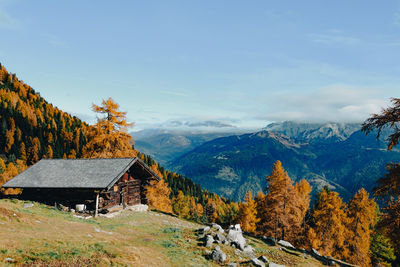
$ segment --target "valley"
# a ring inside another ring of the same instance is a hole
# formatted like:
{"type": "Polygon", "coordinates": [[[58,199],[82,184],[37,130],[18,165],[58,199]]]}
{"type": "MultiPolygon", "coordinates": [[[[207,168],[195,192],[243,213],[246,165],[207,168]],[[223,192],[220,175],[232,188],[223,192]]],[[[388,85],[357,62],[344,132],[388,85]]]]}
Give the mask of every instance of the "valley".
{"type": "Polygon", "coordinates": [[[288,122],[269,124],[264,130],[253,133],[224,136],[209,140],[213,136],[209,134],[198,139],[199,141],[183,148],[171,142],[161,142],[167,140],[181,138],[181,134],[157,134],[146,139],[153,147],[147,151],[150,155],[157,154],[160,159],[166,162],[166,166],[177,172],[189,177],[210,191],[218,193],[237,201],[241,201],[249,189],[255,194],[266,187],[265,177],[270,173],[272,164],[277,160],[281,160],[290,177],[296,181],[305,178],[313,187],[314,193],[326,186],[340,193],[343,198],[348,199],[359,189],[363,187],[370,191],[374,186],[376,180],[384,174],[386,162],[395,162],[400,160],[399,150],[387,151],[384,140],[387,132],[378,141],[374,134],[366,135],[360,131],[360,124],[331,123],[319,124],[288,122]],[[175,150],[173,159],[171,155],[164,157],[156,152],[159,148],[163,150],[175,150]]]}

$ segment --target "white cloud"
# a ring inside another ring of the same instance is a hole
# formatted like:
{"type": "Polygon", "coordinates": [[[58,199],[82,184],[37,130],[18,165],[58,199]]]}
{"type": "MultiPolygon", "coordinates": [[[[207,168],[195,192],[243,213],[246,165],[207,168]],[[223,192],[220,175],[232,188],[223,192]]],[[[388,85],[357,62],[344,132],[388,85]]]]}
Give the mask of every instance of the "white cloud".
{"type": "Polygon", "coordinates": [[[362,41],[358,38],[353,36],[347,35],[345,35],[342,31],[335,29],[331,30],[324,34],[310,34],[309,36],[312,42],[326,44],[330,45],[334,44],[351,45],[355,45],[360,43],[362,41]]]}
{"type": "Polygon", "coordinates": [[[327,121],[350,122],[362,122],[373,113],[379,112],[381,108],[389,105],[389,99],[383,99],[378,89],[365,88],[342,85],[334,85],[312,92],[307,93],[293,92],[278,93],[268,101],[269,108],[263,116],[257,116],[258,119],[265,120],[281,121],[286,120],[311,121],[327,121]]]}

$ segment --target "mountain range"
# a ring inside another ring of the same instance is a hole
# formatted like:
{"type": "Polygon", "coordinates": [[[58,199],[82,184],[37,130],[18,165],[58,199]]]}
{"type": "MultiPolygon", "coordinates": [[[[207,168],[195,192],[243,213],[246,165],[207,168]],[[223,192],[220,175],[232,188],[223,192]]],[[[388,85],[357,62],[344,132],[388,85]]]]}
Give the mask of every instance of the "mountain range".
{"type": "MultiPolygon", "coordinates": [[[[171,169],[189,177],[207,189],[235,200],[242,200],[246,192],[250,190],[256,193],[266,187],[265,177],[271,173],[271,167],[276,160],[280,160],[292,179],[296,181],[305,178],[313,187],[314,193],[326,185],[341,194],[344,199],[348,199],[361,187],[372,190],[376,180],[384,174],[386,163],[400,160],[400,154],[399,150],[387,151],[383,139],[377,140],[374,134],[366,135],[360,131],[360,124],[354,123],[312,123],[282,122],[267,125],[263,130],[252,133],[228,135],[212,139],[212,133],[205,136],[197,133],[195,140],[180,146],[175,146],[173,142],[164,140],[192,140],[190,136],[180,133],[159,134],[147,137],[147,141],[155,151],[162,145],[161,151],[171,149],[171,154],[163,159],[171,169]]],[[[146,153],[153,154],[150,148],[146,153]]],[[[163,158],[160,152],[157,156],[163,158]]]]}
{"type": "Polygon", "coordinates": [[[185,131],[161,129],[149,129],[130,133],[135,141],[135,148],[144,153],[152,156],[157,161],[162,164],[166,164],[176,158],[190,151],[208,141],[218,138],[235,134],[234,132],[207,132],[203,133],[195,131],[185,131]]]}

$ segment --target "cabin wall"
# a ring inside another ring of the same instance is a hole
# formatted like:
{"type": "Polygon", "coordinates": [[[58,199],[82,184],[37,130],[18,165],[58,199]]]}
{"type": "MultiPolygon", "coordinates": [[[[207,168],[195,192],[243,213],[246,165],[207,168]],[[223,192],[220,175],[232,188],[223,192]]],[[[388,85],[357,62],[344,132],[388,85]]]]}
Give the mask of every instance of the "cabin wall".
{"type": "Polygon", "coordinates": [[[94,189],[74,189],[40,188],[27,188],[23,190],[20,199],[35,201],[50,205],[61,204],[68,207],[75,208],[75,204],[85,204],[88,209],[95,210],[95,204],[96,194],[94,189]]]}
{"type": "Polygon", "coordinates": [[[107,191],[101,192],[99,198],[99,209],[106,209],[117,205],[128,206],[139,204],[147,204],[147,200],[145,194],[145,185],[141,179],[137,179],[129,174],[130,173],[126,173],[107,191]]]}

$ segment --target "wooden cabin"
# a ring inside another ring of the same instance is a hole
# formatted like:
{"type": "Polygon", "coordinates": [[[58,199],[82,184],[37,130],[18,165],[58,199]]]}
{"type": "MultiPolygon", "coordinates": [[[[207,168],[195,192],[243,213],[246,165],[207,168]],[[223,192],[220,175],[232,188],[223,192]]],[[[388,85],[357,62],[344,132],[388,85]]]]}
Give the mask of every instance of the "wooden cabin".
{"type": "Polygon", "coordinates": [[[109,208],[119,205],[123,207],[139,204],[147,204],[146,193],[145,186],[150,185],[151,180],[158,180],[160,179],[147,165],[137,158],[114,158],[110,159],[43,159],[32,166],[3,185],[4,188],[22,188],[21,199],[36,201],[52,205],[56,203],[73,208],[77,204],[85,204],[88,210],[102,211],[106,211],[109,208]]]}

